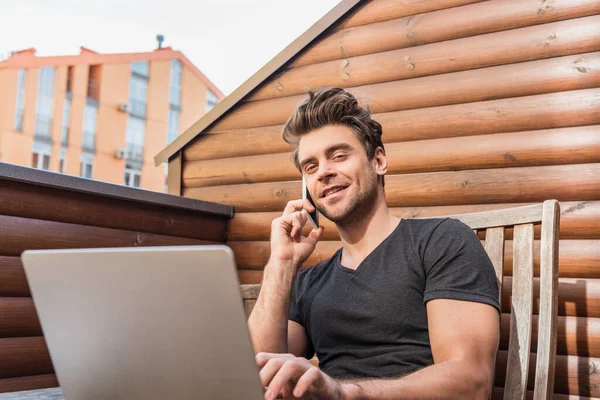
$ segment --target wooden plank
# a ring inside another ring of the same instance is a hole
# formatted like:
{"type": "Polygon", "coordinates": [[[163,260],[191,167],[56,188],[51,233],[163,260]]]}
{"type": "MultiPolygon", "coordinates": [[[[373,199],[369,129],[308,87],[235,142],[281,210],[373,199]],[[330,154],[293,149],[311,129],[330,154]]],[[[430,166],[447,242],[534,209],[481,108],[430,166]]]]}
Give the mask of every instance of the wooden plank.
{"type": "MultiPolygon", "coordinates": [[[[372,117],[382,125],[384,143],[404,142],[409,141],[544,129],[574,126],[591,125],[600,123],[600,113],[596,112],[600,104],[600,89],[586,89],[580,90],[462,104],[376,114],[372,117]]],[[[286,152],[293,148],[281,139],[282,125],[271,126],[216,132],[200,135],[184,149],[184,162],[286,152]]]]}
{"type": "Polygon", "coordinates": [[[399,2],[396,0],[379,0],[366,2],[363,6],[349,15],[345,16],[343,21],[335,29],[343,29],[351,27],[369,24],[407,16],[449,8],[477,2],[482,0],[415,0],[403,2],[399,2]]]}
{"type": "Polygon", "coordinates": [[[25,338],[6,338],[0,339],[0,379],[20,377],[24,376],[53,374],[53,368],[45,341],[43,337],[29,337],[25,338]]]}
{"type": "MultiPolygon", "coordinates": [[[[410,109],[465,103],[504,98],[524,96],[597,87],[600,76],[600,52],[594,52],[569,56],[512,64],[410,79],[347,88],[360,101],[369,107],[373,113],[379,113],[410,109]],[[492,75],[496,79],[488,79],[492,75]]],[[[306,98],[306,94],[279,98],[243,103],[213,126],[213,130],[227,130],[256,127],[280,124],[285,122],[299,103],[306,98]]]]}
{"type": "Polygon", "coordinates": [[[59,387],[58,382],[55,374],[48,374],[44,375],[40,375],[13,378],[0,379],[0,393],[14,392],[59,387]]]}
{"type": "MultiPolygon", "coordinates": [[[[600,318],[572,317],[559,316],[557,320],[557,354],[562,355],[570,355],[586,357],[597,357],[600,353],[600,318]]],[[[510,330],[510,314],[504,313],[501,318],[501,325],[500,350],[507,350],[510,330]]],[[[538,339],[538,315],[533,315],[532,333],[531,352],[535,353],[537,349],[538,339]]]]}
{"type": "MultiPolygon", "coordinates": [[[[561,216],[560,237],[566,239],[583,239],[600,238],[600,201],[584,201],[580,202],[561,202],[561,216]]],[[[281,211],[261,212],[237,213],[229,223],[228,230],[228,240],[233,241],[258,241],[269,240],[272,220],[281,216],[281,211]]],[[[392,215],[406,219],[425,217],[434,217],[517,207],[528,205],[528,203],[514,203],[512,204],[481,204],[454,206],[408,207],[398,207],[390,208],[392,215]]],[[[338,231],[334,223],[323,217],[319,222],[325,229],[321,237],[321,241],[335,241],[340,239],[338,231]]],[[[505,237],[510,240],[513,236],[512,227],[505,231],[505,237]]],[[[541,234],[540,227],[536,225],[535,230],[535,236],[538,240],[541,234]]],[[[308,234],[310,228],[306,228],[304,233],[308,234]]]]}
{"type": "Polygon", "coordinates": [[[473,69],[596,51],[600,50],[600,16],[596,15],[587,17],[470,37],[396,50],[382,52],[286,69],[269,79],[255,92],[244,100],[253,101],[303,94],[307,88],[330,87],[351,87],[473,69]]]}
{"type": "Polygon", "coordinates": [[[595,0],[573,0],[566,2],[542,2],[531,0],[493,0],[475,4],[415,15],[338,31],[326,36],[294,60],[291,65],[298,66],[397,49],[494,32],[597,14],[600,12],[600,7],[595,0]],[[463,21],[469,21],[468,25],[463,21]]]}
{"type": "MultiPolygon", "coordinates": [[[[589,317],[596,318],[600,318],[600,280],[596,279],[587,279],[565,278],[559,278],[558,290],[559,294],[558,311],[559,316],[589,317]]],[[[511,312],[511,303],[512,277],[505,277],[503,283],[502,312],[511,312]]],[[[533,310],[534,314],[539,314],[539,278],[534,278],[534,299],[533,310]]]]}
{"type": "Polygon", "coordinates": [[[500,301],[501,299],[503,278],[504,256],[504,227],[497,227],[495,228],[489,228],[486,230],[485,249],[494,267],[496,275],[498,287],[498,297],[500,301]]]}
{"type": "Polygon", "coordinates": [[[560,209],[558,203],[552,200],[546,200],[543,205],[543,213],[540,264],[540,296],[539,337],[537,352],[537,370],[535,379],[534,400],[543,400],[547,398],[553,393],[557,332],[558,297],[559,255],[559,243],[560,209]]]}
{"type": "MultiPolygon", "coordinates": [[[[499,227],[509,225],[515,225],[527,223],[532,223],[541,221],[542,213],[542,204],[534,205],[498,210],[474,213],[451,215],[447,217],[459,220],[473,229],[478,229],[490,227],[499,227]]],[[[517,228],[515,226],[515,237],[517,228]]]]}
{"type": "MultiPolygon", "coordinates": [[[[386,176],[386,199],[389,207],[460,205],[466,204],[487,203],[540,202],[550,198],[555,198],[561,201],[581,201],[600,200],[600,163],[495,169],[447,172],[423,173],[386,176]]],[[[231,185],[200,188],[184,188],[183,196],[234,205],[237,212],[278,211],[284,209],[288,201],[301,198],[301,181],[231,185]]]]}
{"type": "MultiPolygon", "coordinates": [[[[600,363],[600,359],[596,358],[592,358],[560,355],[556,359],[556,374],[554,389],[554,393],[566,394],[577,396],[581,396],[600,397],[600,373],[596,367],[600,363]]],[[[506,351],[499,351],[496,366],[498,372],[495,377],[495,386],[503,387],[505,382],[506,351]]],[[[534,387],[535,361],[529,371],[527,382],[528,382],[527,388],[532,391],[534,387]]],[[[535,360],[535,354],[531,354],[532,360],[535,360]]]]}
{"type": "Polygon", "coordinates": [[[170,157],[168,163],[167,188],[169,194],[177,196],[181,196],[181,188],[182,166],[182,153],[181,151],[170,157]]]}
{"type": "Polygon", "coordinates": [[[122,247],[153,246],[174,246],[216,244],[210,241],[150,234],[142,232],[135,232],[48,221],[6,216],[0,216],[0,254],[10,256],[20,256],[23,251],[30,249],[56,249],[79,248],[122,247]]]}
{"type": "MultiPolygon", "coordinates": [[[[557,165],[600,162],[600,125],[594,126],[576,127],[487,135],[402,142],[385,144],[388,163],[387,175],[398,174],[511,167],[557,165]],[[450,147],[453,151],[447,152],[450,147]]],[[[183,186],[187,188],[236,184],[285,181],[300,179],[301,175],[292,162],[291,152],[271,154],[266,158],[261,155],[186,162],[183,169],[183,186]]]]}
{"type": "Polygon", "coordinates": [[[24,270],[21,262],[20,257],[10,257],[0,256],[0,297],[30,297],[31,295],[24,270]]]}
{"type": "MultiPolygon", "coordinates": [[[[600,240],[594,239],[570,240],[560,240],[559,262],[560,276],[572,278],[600,278],[600,240]]],[[[504,275],[512,275],[512,268],[513,252],[511,247],[511,242],[507,241],[505,249],[504,275]]],[[[540,241],[534,241],[534,272],[535,276],[540,276],[540,241]]]]}
{"type": "Polygon", "coordinates": [[[144,232],[172,236],[188,237],[198,239],[218,241],[224,240],[227,218],[220,216],[186,210],[122,200],[90,194],[78,193],[54,188],[37,186],[25,183],[9,181],[2,181],[2,195],[0,199],[0,214],[28,218],[95,226],[99,227],[144,232]]]}
{"type": "Polygon", "coordinates": [[[43,336],[42,330],[32,298],[12,298],[0,297],[0,338],[19,337],[24,337],[43,336]]]}
{"type": "Polygon", "coordinates": [[[257,299],[260,292],[260,285],[248,285],[242,284],[241,286],[243,299],[246,300],[255,300],[257,299]]]}

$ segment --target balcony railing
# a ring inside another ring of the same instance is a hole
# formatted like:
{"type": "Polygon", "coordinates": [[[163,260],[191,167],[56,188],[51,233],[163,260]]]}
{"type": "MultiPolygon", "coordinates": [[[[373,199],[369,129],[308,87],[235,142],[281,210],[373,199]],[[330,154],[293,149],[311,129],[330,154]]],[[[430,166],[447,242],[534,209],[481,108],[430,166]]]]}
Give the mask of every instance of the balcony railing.
{"type": "Polygon", "coordinates": [[[62,129],[61,140],[61,144],[63,147],[67,147],[68,146],[69,128],[67,127],[63,127],[62,129]]]}
{"type": "Polygon", "coordinates": [[[15,114],[15,118],[14,129],[17,131],[22,132],[23,130],[24,110],[22,109],[17,109],[15,114]]]}
{"type": "Polygon", "coordinates": [[[146,118],[146,102],[133,99],[129,99],[129,113],[132,115],[143,118],[146,118]]]}
{"type": "Polygon", "coordinates": [[[52,117],[43,116],[37,114],[36,119],[34,135],[35,139],[48,141],[51,140],[52,117]]]}
{"type": "Polygon", "coordinates": [[[127,160],[138,161],[143,161],[143,156],[144,150],[143,146],[131,143],[127,143],[126,146],[125,156],[127,160]]]}
{"type": "Polygon", "coordinates": [[[95,152],[95,144],[96,136],[95,132],[85,132],[84,130],[83,134],[82,149],[89,151],[95,152]]]}

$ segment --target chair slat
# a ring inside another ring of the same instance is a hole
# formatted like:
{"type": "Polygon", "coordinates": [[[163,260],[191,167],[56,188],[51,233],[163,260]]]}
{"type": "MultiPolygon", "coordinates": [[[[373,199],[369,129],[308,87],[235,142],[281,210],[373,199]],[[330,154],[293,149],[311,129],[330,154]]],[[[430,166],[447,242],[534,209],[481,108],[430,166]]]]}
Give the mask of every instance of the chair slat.
{"type": "Polygon", "coordinates": [[[242,292],[242,296],[244,300],[255,299],[257,299],[260,291],[261,285],[259,284],[242,284],[241,287],[242,292]]]}
{"type": "Polygon", "coordinates": [[[484,247],[494,267],[497,279],[499,292],[498,295],[499,303],[501,299],[503,275],[504,255],[504,227],[498,227],[496,228],[488,228],[486,231],[485,242],[484,247]]]}
{"type": "Polygon", "coordinates": [[[529,365],[532,323],[533,291],[533,252],[534,230],[533,223],[514,226],[513,252],[514,256],[513,263],[512,306],[510,328],[510,334],[504,400],[525,399],[529,365]]]}
{"type": "Polygon", "coordinates": [[[560,219],[560,208],[558,202],[554,200],[544,201],[543,208],[540,259],[540,307],[535,384],[534,389],[534,400],[542,400],[551,398],[554,391],[555,359],[556,354],[558,293],[558,243],[560,219]]]}
{"type": "Polygon", "coordinates": [[[543,205],[541,204],[504,209],[465,214],[449,215],[447,217],[458,219],[467,225],[472,229],[480,229],[493,227],[508,226],[538,222],[541,221],[543,205]]]}

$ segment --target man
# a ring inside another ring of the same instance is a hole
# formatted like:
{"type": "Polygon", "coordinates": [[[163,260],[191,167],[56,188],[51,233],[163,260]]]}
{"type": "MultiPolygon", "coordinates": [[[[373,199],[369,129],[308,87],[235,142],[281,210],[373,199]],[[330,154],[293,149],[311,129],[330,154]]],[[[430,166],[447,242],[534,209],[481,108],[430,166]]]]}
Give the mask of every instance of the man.
{"type": "Polygon", "coordinates": [[[498,346],[499,314],[496,279],[492,265],[475,234],[461,222],[448,218],[402,220],[392,215],[385,202],[384,181],[387,165],[380,126],[350,93],[334,88],[309,93],[309,98],[299,105],[284,127],[283,138],[294,146],[293,161],[304,177],[319,212],[335,223],[343,246],[331,258],[301,271],[300,266],[311,254],[324,229],[320,227],[304,237],[301,232],[307,220],[302,210],[313,211],[312,204],[302,200],[289,201],[281,217],[272,222],[270,259],[265,267],[261,291],[248,323],[267,400],[276,398],[335,399],[485,399],[491,390],[495,355],[498,346]],[[316,353],[320,369],[307,361],[316,353]]]}

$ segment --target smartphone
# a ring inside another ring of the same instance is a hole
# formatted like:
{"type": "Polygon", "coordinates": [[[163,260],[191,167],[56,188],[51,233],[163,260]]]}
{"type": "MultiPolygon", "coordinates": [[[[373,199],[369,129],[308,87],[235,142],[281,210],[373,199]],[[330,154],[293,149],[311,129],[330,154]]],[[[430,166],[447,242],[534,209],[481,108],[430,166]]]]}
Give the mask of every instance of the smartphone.
{"type": "Polygon", "coordinates": [[[309,192],[307,187],[305,178],[303,176],[302,181],[302,199],[308,199],[309,201],[315,208],[314,212],[309,212],[303,208],[302,212],[308,217],[308,221],[314,229],[319,229],[319,214],[316,208],[316,205],[311,196],[309,192]]]}

